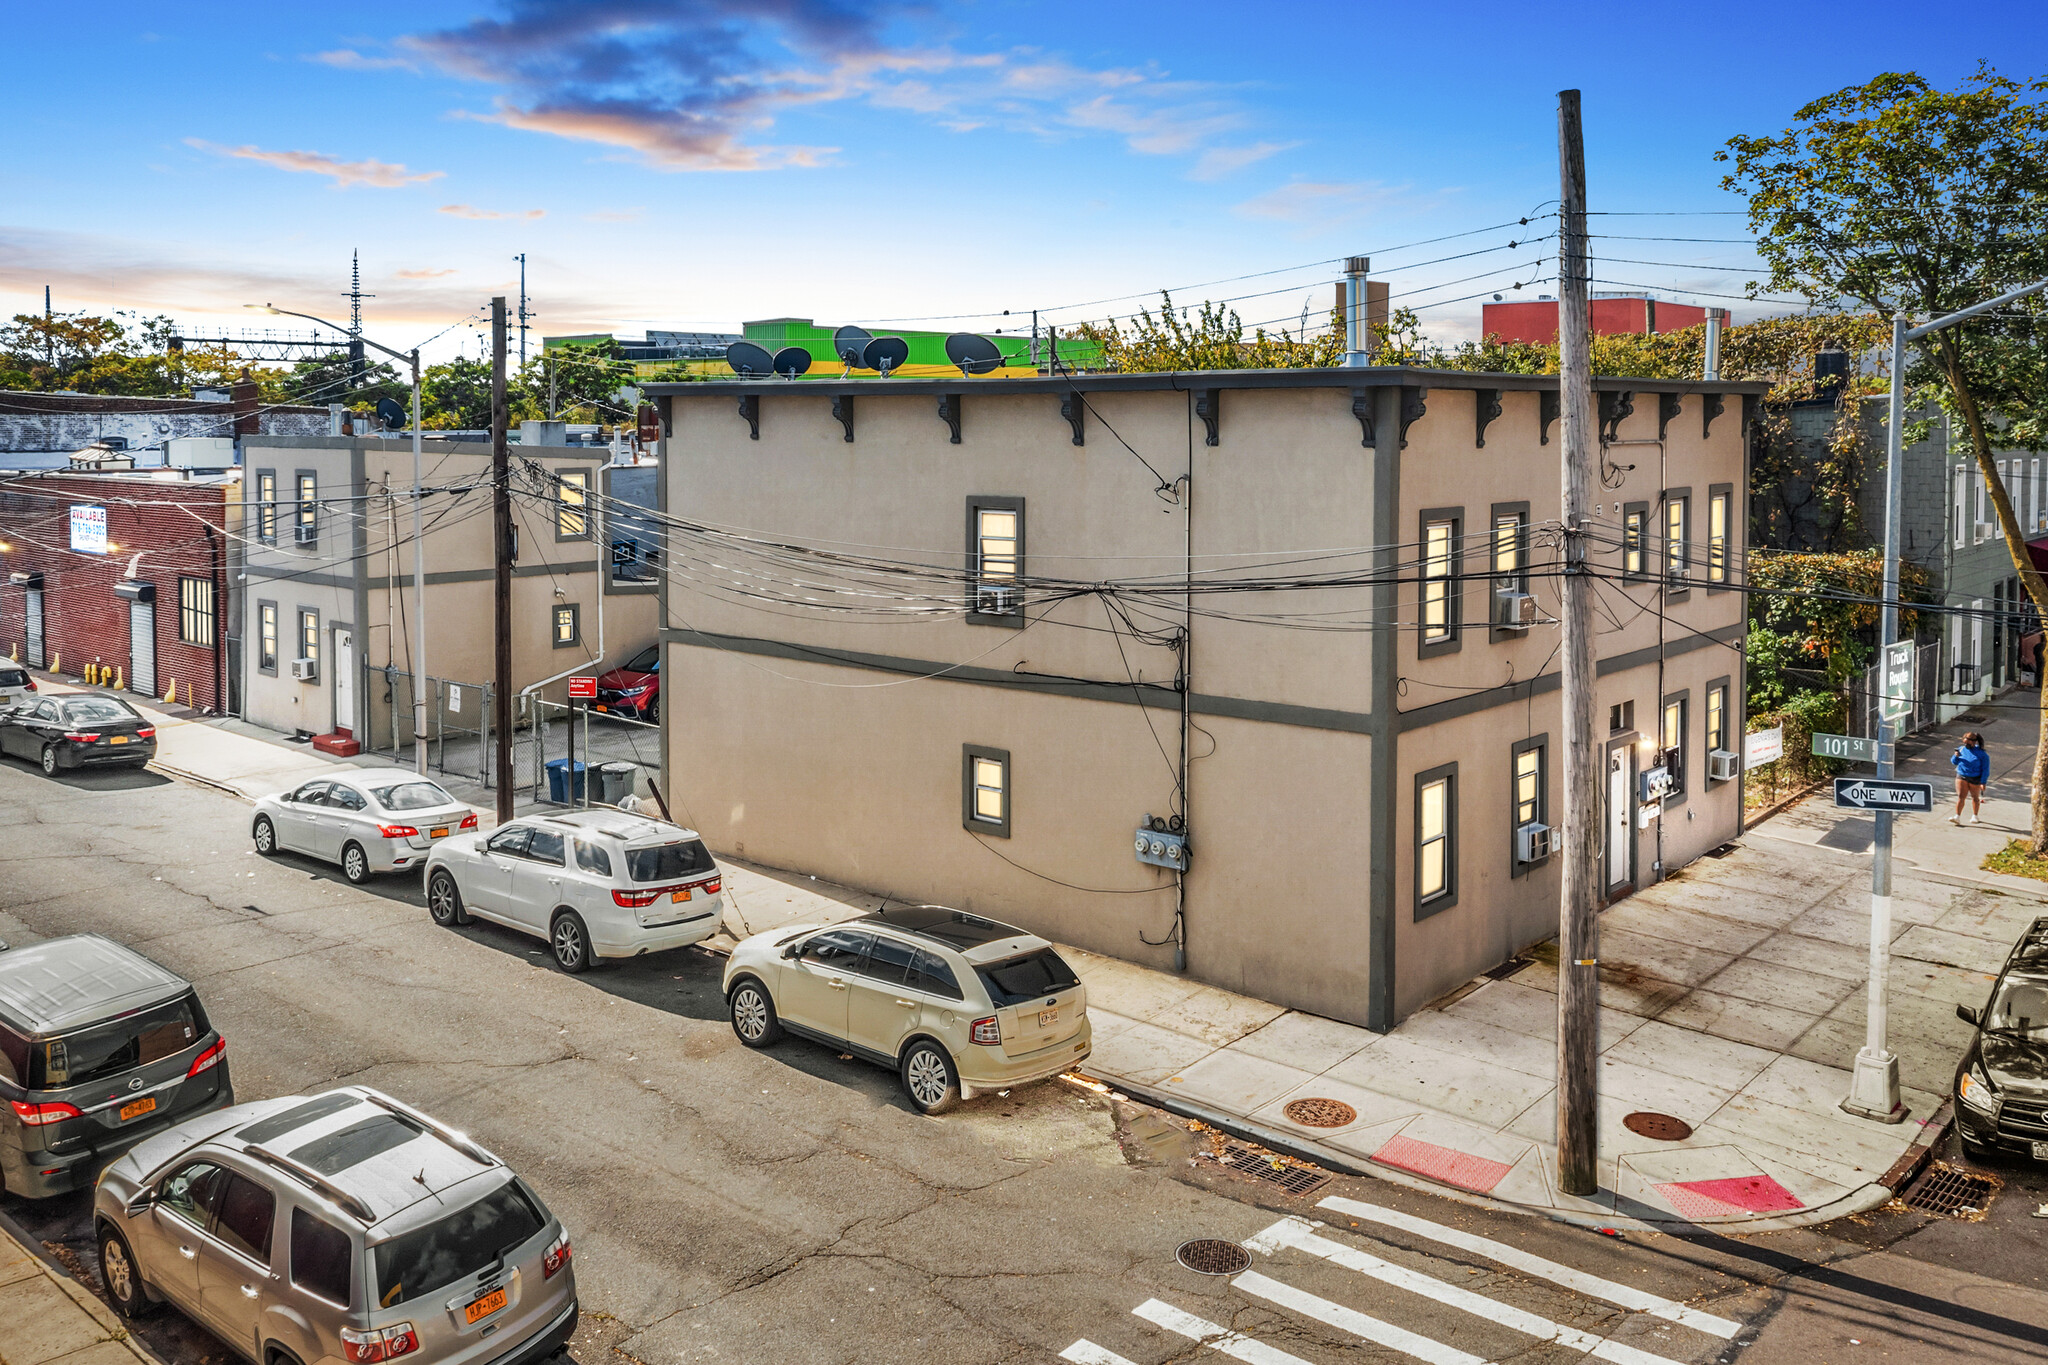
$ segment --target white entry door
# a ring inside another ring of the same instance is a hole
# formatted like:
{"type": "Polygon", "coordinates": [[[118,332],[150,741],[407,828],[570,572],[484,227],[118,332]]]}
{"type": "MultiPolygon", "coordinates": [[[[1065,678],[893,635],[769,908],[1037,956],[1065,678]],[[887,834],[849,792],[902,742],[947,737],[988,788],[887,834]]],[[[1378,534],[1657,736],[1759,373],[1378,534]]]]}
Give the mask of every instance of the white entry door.
{"type": "Polygon", "coordinates": [[[1611,746],[1608,751],[1606,866],[1605,886],[1609,891],[1632,880],[1633,848],[1632,805],[1630,788],[1632,745],[1625,743],[1611,746]]]}
{"type": "Polygon", "coordinates": [[[354,726],[354,671],[352,630],[345,628],[335,628],[333,635],[333,666],[335,713],[334,723],[337,731],[352,735],[354,726]]]}

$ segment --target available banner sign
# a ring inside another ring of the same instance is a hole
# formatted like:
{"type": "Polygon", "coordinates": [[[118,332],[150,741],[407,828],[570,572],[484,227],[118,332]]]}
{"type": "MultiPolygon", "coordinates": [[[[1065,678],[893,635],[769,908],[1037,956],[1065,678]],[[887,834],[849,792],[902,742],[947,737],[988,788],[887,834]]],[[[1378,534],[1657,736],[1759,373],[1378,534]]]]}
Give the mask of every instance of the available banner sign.
{"type": "Polygon", "coordinates": [[[103,554],[108,553],[107,528],[107,512],[105,506],[75,505],[70,508],[69,526],[70,548],[77,552],[103,554]]]}

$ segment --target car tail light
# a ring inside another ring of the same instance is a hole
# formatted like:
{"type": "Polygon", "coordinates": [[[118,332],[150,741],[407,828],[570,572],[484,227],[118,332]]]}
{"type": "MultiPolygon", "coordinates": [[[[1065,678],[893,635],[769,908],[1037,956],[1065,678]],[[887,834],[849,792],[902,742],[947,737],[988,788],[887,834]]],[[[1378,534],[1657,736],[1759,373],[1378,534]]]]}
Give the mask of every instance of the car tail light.
{"type": "Polygon", "coordinates": [[[475,830],[478,826],[478,816],[474,811],[465,815],[462,819],[459,826],[460,830],[475,830]]]}
{"type": "Polygon", "coordinates": [[[381,836],[388,839],[395,838],[406,838],[417,837],[418,833],[417,828],[409,825],[379,825],[381,836]]]}
{"type": "Polygon", "coordinates": [[[550,1246],[544,1254],[543,1264],[544,1270],[544,1279],[551,1278],[563,1268],[571,1259],[573,1252],[569,1235],[564,1231],[550,1246]]]}
{"type": "Polygon", "coordinates": [[[625,908],[641,908],[652,904],[664,892],[659,889],[644,891],[630,891],[614,889],[611,894],[616,905],[625,908]]]}
{"type": "Polygon", "coordinates": [[[188,1079],[214,1067],[223,1059],[225,1051],[225,1037],[216,1040],[214,1044],[204,1050],[190,1065],[186,1074],[188,1079]]]}
{"type": "Polygon", "coordinates": [[[100,740],[101,736],[98,732],[71,732],[65,737],[74,741],[88,743],[100,740]]]}
{"type": "Polygon", "coordinates": [[[970,1041],[976,1045],[995,1046],[1001,1043],[999,1021],[995,1016],[974,1020],[970,1026],[970,1041]]]}
{"type": "Polygon", "coordinates": [[[82,1111],[69,1103],[30,1103],[19,1101],[9,1101],[10,1105],[22,1123],[29,1126],[40,1126],[83,1117],[82,1111]]]}
{"type": "Polygon", "coordinates": [[[156,728],[152,726],[140,728],[136,733],[138,738],[153,738],[156,733],[156,728]]]}
{"type": "Polygon", "coordinates": [[[344,1345],[347,1360],[361,1365],[365,1363],[387,1361],[406,1355],[418,1349],[419,1342],[413,1324],[406,1322],[385,1328],[364,1330],[344,1327],[340,1329],[339,1335],[344,1345]]]}
{"type": "Polygon", "coordinates": [[[31,692],[39,691],[38,686],[32,678],[26,681],[26,689],[31,692]]]}

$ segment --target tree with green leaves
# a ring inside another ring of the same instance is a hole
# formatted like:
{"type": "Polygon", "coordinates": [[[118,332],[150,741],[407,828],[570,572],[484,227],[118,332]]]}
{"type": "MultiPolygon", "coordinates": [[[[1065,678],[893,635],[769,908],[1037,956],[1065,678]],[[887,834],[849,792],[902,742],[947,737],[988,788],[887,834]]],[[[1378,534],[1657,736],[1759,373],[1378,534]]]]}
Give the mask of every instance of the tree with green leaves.
{"type": "MultiPolygon", "coordinates": [[[[1237,312],[1220,303],[1202,302],[1193,319],[1163,291],[1158,314],[1142,307],[1126,328],[1112,319],[1102,324],[1085,323],[1075,330],[1085,356],[1072,356],[1075,367],[1111,369],[1122,372],[1319,367],[1339,364],[1344,340],[1334,313],[1320,335],[1296,335],[1283,330],[1270,334],[1261,326],[1249,336],[1237,312]]],[[[1063,350],[1063,362],[1071,355],[1063,350]]]]}
{"type": "MultiPolygon", "coordinates": [[[[1723,186],[1746,196],[1760,254],[1772,269],[1761,290],[1801,292],[1824,303],[1845,299],[1884,315],[1901,310],[1924,320],[1957,311],[2048,275],[2048,79],[2016,81],[1984,65],[1953,90],[1939,90],[1915,73],[1888,73],[1817,99],[1795,112],[1795,125],[1776,135],[1736,136],[1716,158],[1733,164],[1723,186]]],[[[2041,341],[2048,312],[2038,297],[2027,303],[1932,334],[1926,349],[1905,371],[1919,394],[1939,400],[1965,431],[2017,572],[2037,610],[2048,617],[2048,584],[2034,567],[1992,454],[1992,427],[2005,446],[2042,447],[2048,396],[2041,341]]],[[[2048,688],[2043,689],[2032,789],[2032,855],[2048,855],[2048,688]]]]}

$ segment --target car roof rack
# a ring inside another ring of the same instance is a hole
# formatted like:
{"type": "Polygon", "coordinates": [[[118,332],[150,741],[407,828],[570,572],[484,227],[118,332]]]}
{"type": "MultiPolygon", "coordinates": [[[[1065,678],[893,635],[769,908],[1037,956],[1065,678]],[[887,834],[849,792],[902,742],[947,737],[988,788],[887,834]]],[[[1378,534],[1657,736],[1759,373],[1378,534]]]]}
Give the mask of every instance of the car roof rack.
{"type": "Polygon", "coordinates": [[[365,1088],[361,1093],[363,1099],[411,1122],[430,1132],[483,1166],[495,1166],[501,1164],[494,1156],[467,1136],[412,1107],[374,1090],[365,1088]]]}
{"type": "Polygon", "coordinates": [[[359,1197],[341,1188],[312,1168],[260,1145],[251,1144],[242,1149],[247,1155],[274,1166],[323,1195],[367,1227],[376,1223],[376,1217],[359,1197]]]}

